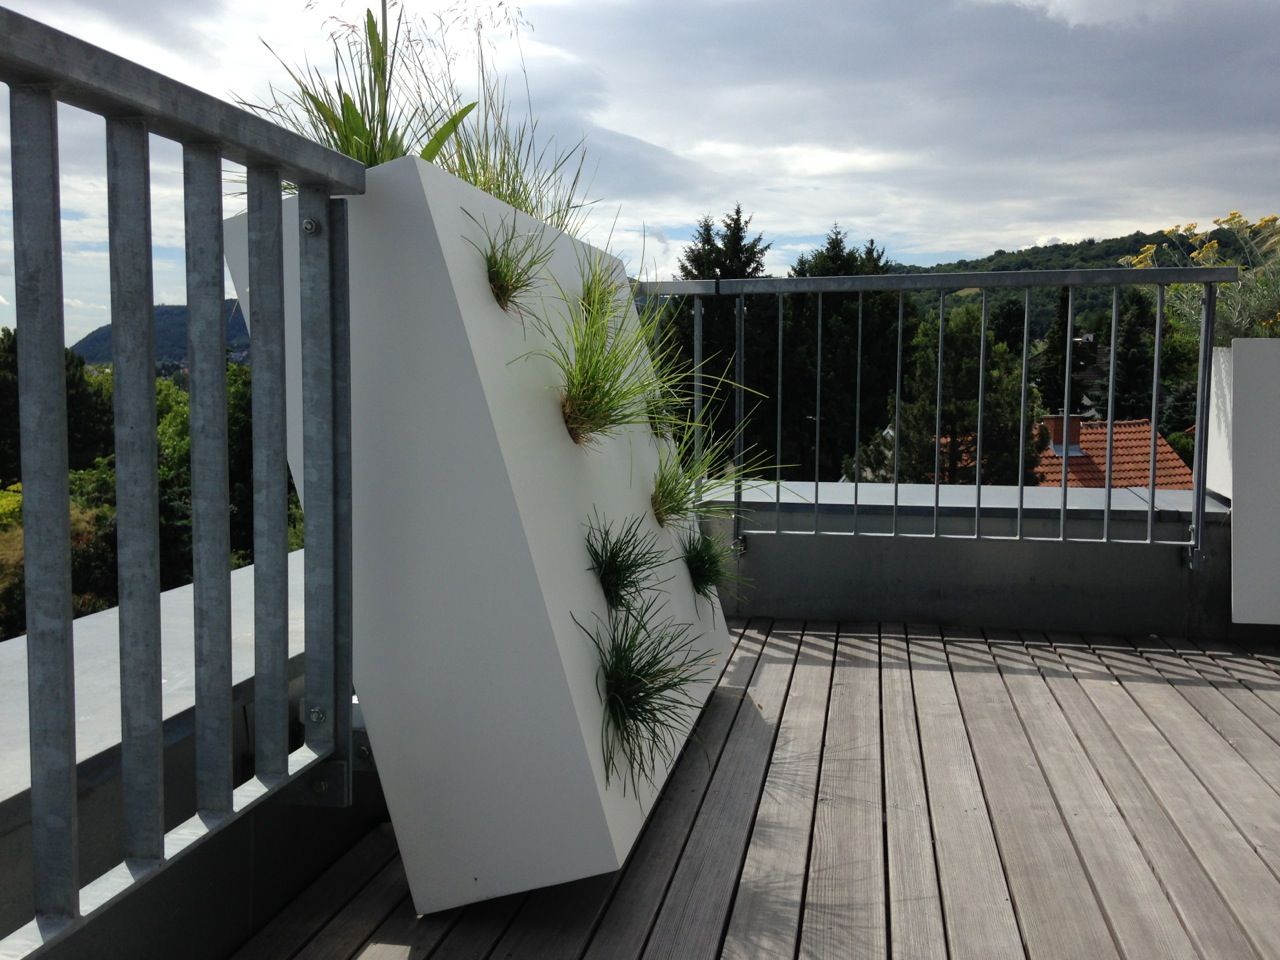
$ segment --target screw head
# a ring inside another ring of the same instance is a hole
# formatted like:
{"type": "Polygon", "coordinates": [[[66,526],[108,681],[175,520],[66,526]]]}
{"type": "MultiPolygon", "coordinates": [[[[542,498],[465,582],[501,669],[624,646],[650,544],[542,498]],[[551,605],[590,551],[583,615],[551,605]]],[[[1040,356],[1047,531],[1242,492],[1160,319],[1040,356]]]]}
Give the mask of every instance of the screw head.
{"type": "Polygon", "coordinates": [[[310,235],[318,234],[320,231],[320,225],[316,220],[309,218],[303,220],[302,225],[303,232],[310,235]]]}
{"type": "Polygon", "coordinates": [[[318,707],[312,707],[309,712],[309,719],[314,723],[319,723],[324,721],[326,717],[324,710],[318,707]]]}
{"type": "Polygon", "coordinates": [[[312,790],[315,794],[320,795],[327,793],[329,786],[328,781],[323,779],[318,779],[312,783],[312,790]]]}

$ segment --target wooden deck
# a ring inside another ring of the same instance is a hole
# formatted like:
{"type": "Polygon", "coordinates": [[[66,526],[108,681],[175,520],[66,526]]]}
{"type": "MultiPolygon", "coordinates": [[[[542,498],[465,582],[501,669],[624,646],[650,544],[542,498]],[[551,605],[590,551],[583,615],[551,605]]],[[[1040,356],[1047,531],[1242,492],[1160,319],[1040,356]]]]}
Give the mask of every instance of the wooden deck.
{"type": "Polygon", "coordinates": [[[1089,638],[892,625],[802,625],[753,621],[741,634],[719,686],[624,871],[416,919],[390,829],[377,829],[240,952],[236,958],[363,960],[638,960],[642,958],[864,958],[1212,960],[1280,955],[1280,653],[1155,639],[1089,638]]]}

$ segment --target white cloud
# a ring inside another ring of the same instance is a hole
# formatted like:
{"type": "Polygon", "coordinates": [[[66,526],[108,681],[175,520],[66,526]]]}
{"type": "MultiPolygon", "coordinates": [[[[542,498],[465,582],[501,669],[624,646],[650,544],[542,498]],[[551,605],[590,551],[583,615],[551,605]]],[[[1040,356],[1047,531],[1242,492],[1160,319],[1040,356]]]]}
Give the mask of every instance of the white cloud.
{"type": "Polygon", "coordinates": [[[1196,0],[969,0],[976,3],[1014,5],[1042,12],[1048,16],[1074,26],[1094,26],[1164,19],[1186,15],[1195,8],[1204,6],[1196,0]]]}
{"type": "Polygon", "coordinates": [[[8,306],[9,302],[7,298],[0,294],[0,306],[8,306]]]}

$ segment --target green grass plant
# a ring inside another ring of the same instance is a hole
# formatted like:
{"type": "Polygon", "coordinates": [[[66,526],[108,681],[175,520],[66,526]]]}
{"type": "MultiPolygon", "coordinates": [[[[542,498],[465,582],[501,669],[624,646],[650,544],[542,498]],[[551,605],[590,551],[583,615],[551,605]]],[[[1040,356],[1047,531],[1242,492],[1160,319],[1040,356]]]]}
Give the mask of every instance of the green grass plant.
{"type": "Polygon", "coordinates": [[[332,76],[309,64],[291,68],[272,50],[292,81],[292,89],[270,88],[267,103],[240,102],[244,106],[282,126],[371,167],[412,153],[433,162],[459,133],[476,103],[463,103],[456,96],[440,102],[425,85],[413,83],[405,73],[404,56],[418,47],[404,24],[403,11],[397,16],[393,33],[389,35],[385,4],[381,24],[370,9],[359,24],[351,24],[334,35],[332,76]]]}
{"type": "Polygon", "coordinates": [[[483,245],[467,240],[484,258],[488,282],[495,300],[503,310],[523,315],[531,306],[530,302],[553,252],[553,242],[544,228],[521,232],[514,216],[504,218],[496,229],[491,230],[468,212],[467,216],[479,225],[486,235],[483,245]]]}
{"type": "Polygon", "coordinates": [[[645,588],[654,585],[656,570],[667,561],[664,551],[659,548],[656,534],[642,530],[644,518],[640,516],[632,517],[616,528],[607,520],[595,515],[588,525],[587,544],[592,569],[599,581],[609,609],[616,609],[639,602],[645,588]]]}
{"type": "Polygon", "coordinates": [[[696,527],[682,535],[680,539],[683,558],[690,575],[694,592],[699,596],[709,601],[715,598],[717,589],[732,588],[738,581],[733,548],[722,540],[696,527]]]}
{"type": "Polygon", "coordinates": [[[538,123],[531,109],[521,117],[513,107],[504,82],[489,71],[486,58],[480,56],[480,103],[474,117],[459,127],[457,135],[446,144],[436,160],[444,169],[504,202],[570,235],[579,235],[591,203],[584,198],[587,187],[585,143],[582,139],[565,148],[539,136],[538,123]]]}
{"type": "MultiPolygon", "coordinates": [[[[745,426],[745,420],[729,431],[715,434],[709,425],[713,419],[705,407],[701,416],[689,415],[677,424],[669,440],[659,446],[658,467],[654,477],[650,506],[659,524],[665,527],[675,521],[692,521],[701,516],[731,515],[733,506],[720,502],[710,502],[704,495],[707,490],[721,490],[732,480],[737,469],[734,456],[736,441],[745,426]]],[[[741,467],[743,475],[757,472],[764,466],[761,458],[753,456],[741,467]]]]}
{"type": "Polygon", "coordinates": [[[591,630],[579,623],[592,642],[601,661],[596,684],[605,709],[600,736],[607,784],[621,779],[624,793],[629,786],[636,794],[642,781],[653,784],[660,767],[672,760],[682,741],[688,716],[698,703],[691,691],[712,665],[713,652],[696,650],[691,625],[660,618],[661,607],[652,595],[644,603],[611,610],[606,621],[598,621],[591,630]]]}
{"type": "Polygon", "coordinates": [[[631,425],[651,424],[651,397],[670,387],[663,382],[664,372],[650,360],[651,331],[630,313],[625,279],[616,272],[614,260],[600,251],[586,252],[580,264],[581,285],[577,293],[560,292],[569,314],[563,329],[545,319],[540,325],[548,346],[534,353],[547,358],[557,367],[561,378],[561,407],[566,428],[575,443],[588,446],[631,425]]]}

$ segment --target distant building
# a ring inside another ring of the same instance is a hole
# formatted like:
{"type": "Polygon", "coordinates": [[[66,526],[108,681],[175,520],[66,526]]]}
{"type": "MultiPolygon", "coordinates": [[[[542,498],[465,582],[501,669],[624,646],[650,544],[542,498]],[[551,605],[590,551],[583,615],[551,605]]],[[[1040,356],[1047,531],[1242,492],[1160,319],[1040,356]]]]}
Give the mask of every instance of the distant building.
{"type": "MultiPolygon", "coordinates": [[[[1107,425],[1105,420],[1085,420],[1077,415],[1068,420],[1069,429],[1066,446],[1068,461],[1067,487],[1100,488],[1105,486],[1107,455],[1107,425]]],[[[1112,457],[1112,488],[1147,487],[1150,481],[1151,449],[1151,423],[1149,419],[1122,420],[1114,423],[1112,457]]],[[[1060,486],[1062,477],[1063,437],[1063,417],[1047,417],[1042,423],[1050,437],[1050,444],[1041,455],[1035,470],[1040,486],[1060,486]]],[[[1163,489],[1192,489],[1192,472],[1166,440],[1156,433],[1156,487],[1163,489]]]]}

